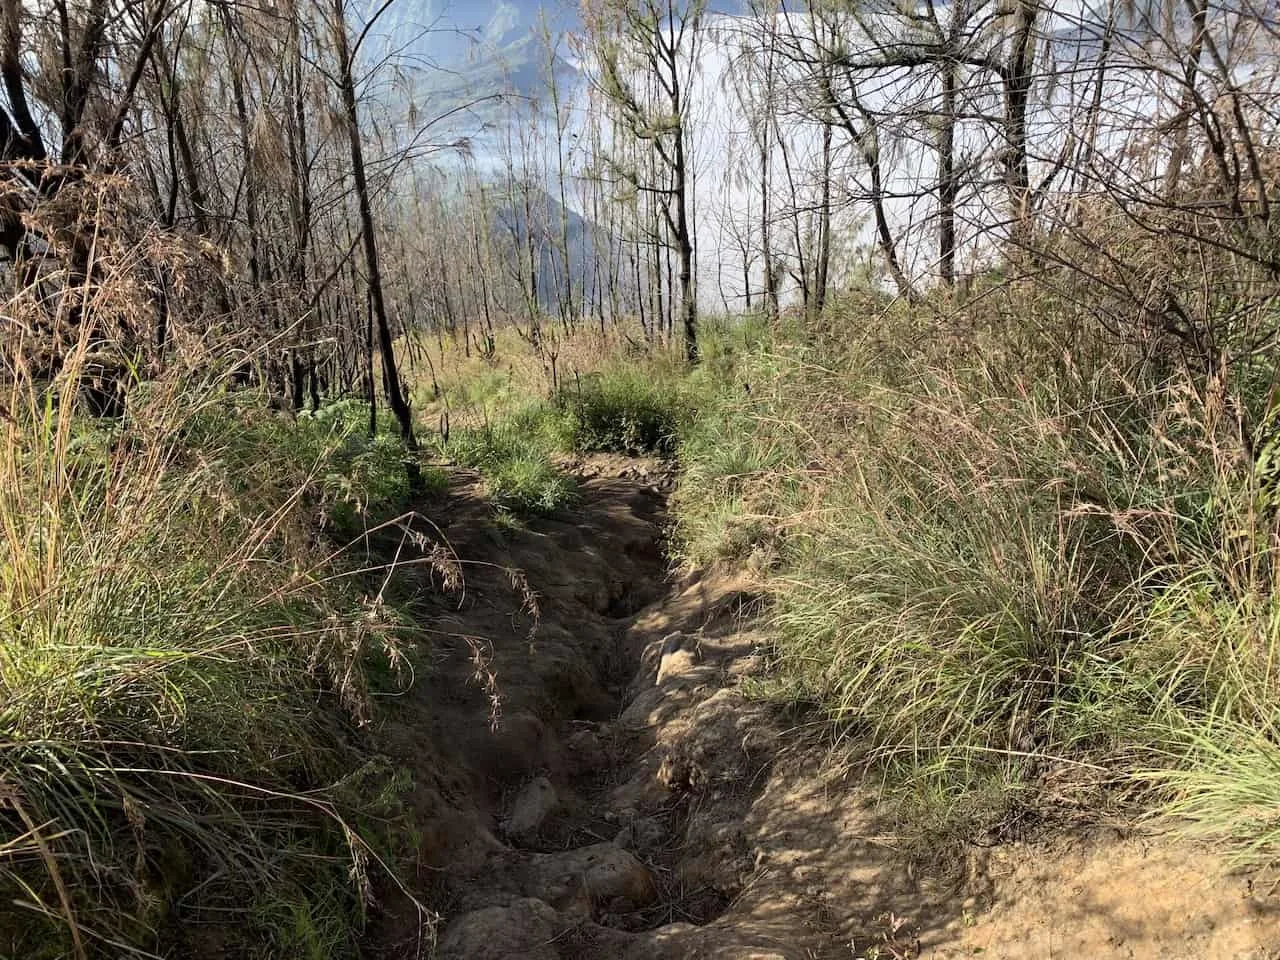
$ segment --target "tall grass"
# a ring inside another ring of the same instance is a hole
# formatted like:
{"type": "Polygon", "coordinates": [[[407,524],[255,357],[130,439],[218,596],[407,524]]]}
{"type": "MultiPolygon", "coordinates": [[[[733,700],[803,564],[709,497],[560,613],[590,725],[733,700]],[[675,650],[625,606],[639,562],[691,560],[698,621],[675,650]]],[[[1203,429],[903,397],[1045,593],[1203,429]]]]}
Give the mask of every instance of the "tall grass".
{"type": "Polygon", "coordinates": [[[1051,299],[1028,297],[1019,306],[1033,320],[1011,331],[998,316],[971,318],[960,336],[934,316],[861,298],[831,312],[825,329],[786,331],[739,354],[681,439],[682,481],[674,503],[680,547],[692,562],[752,560],[774,595],[775,691],[819,704],[840,736],[884,776],[913,830],[963,837],[1065,799],[1103,803],[1103,783],[1186,826],[1237,841],[1249,857],[1274,857],[1280,806],[1275,780],[1280,653],[1274,585],[1277,511],[1244,449],[1237,410],[1256,410],[1272,377],[1258,367],[1208,382],[1152,369],[1139,352],[1077,340],[1067,348],[1051,299]]]}
{"type": "Polygon", "coordinates": [[[673,500],[674,547],[689,563],[746,563],[758,572],[773,598],[773,694],[812,703],[827,719],[829,732],[882,781],[902,814],[904,833],[936,845],[1040,818],[1114,804],[1226,842],[1247,861],[1280,860],[1280,687],[1280,607],[1275,600],[1280,531],[1274,481],[1274,358],[1264,355],[1205,374],[1104,329],[1075,300],[1010,283],[982,293],[963,313],[945,299],[910,308],[864,292],[835,303],[818,324],[752,319],[706,328],[703,365],[689,372],[662,355],[603,349],[546,402],[514,404],[492,377],[476,388],[492,402],[472,460],[492,477],[536,448],[535,462],[553,469],[558,456],[589,449],[676,454],[682,475],[673,500]]]}
{"type": "Polygon", "coordinates": [[[666,358],[660,357],[642,365],[615,361],[585,375],[576,375],[571,383],[564,384],[551,398],[554,406],[568,416],[571,427],[569,442],[573,449],[615,452],[637,455],[654,453],[668,456],[674,453],[681,428],[687,423],[690,414],[688,392],[678,368],[666,358]]]}
{"type": "Polygon", "coordinates": [[[1168,453],[1162,478],[1167,480],[1146,510],[1151,518],[1141,534],[1150,563],[1131,591],[1132,597],[1116,628],[1123,636],[1141,639],[1127,644],[1123,666],[1140,681],[1161,735],[1159,752],[1143,757],[1137,776],[1156,790],[1160,810],[1187,832],[1227,842],[1241,861],[1274,864],[1280,860],[1280,725],[1280,566],[1280,520],[1270,462],[1275,440],[1270,431],[1269,389],[1253,396],[1245,389],[1217,379],[1201,395],[1185,395],[1160,430],[1168,453]],[[1262,426],[1252,438],[1241,434],[1248,405],[1262,426]],[[1256,459],[1246,454],[1245,439],[1260,449],[1256,459]]]}
{"type": "Polygon", "coordinates": [[[459,431],[442,444],[442,452],[464,466],[475,469],[483,476],[487,494],[499,508],[525,514],[549,514],[571,503],[577,495],[576,483],[557,466],[556,457],[570,448],[569,433],[571,426],[547,406],[535,403],[498,416],[495,421],[459,431]]]}
{"type": "MultiPolygon", "coordinates": [[[[398,626],[335,576],[332,552],[315,536],[314,510],[344,433],[314,429],[293,448],[279,443],[285,431],[263,405],[229,391],[215,351],[176,348],[167,367],[143,382],[135,370],[123,419],[89,419],[77,397],[104,362],[128,372],[129,356],[84,323],[51,380],[38,375],[16,330],[36,310],[23,290],[5,312],[16,320],[0,379],[0,819],[0,895],[26,909],[0,920],[0,941],[18,956],[120,956],[162,949],[169,932],[194,920],[253,921],[278,898],[295,898],[297,912],[342,911],[345,946],[350,945],[364,901],[362,885],[370,851],[319,787],[351,768],[340,717],[363,717],[367,703],[362,663],[369,650],[394,644],[398,626]]],[[[95,296],[120,296],[104,284],[95,296]]]]}

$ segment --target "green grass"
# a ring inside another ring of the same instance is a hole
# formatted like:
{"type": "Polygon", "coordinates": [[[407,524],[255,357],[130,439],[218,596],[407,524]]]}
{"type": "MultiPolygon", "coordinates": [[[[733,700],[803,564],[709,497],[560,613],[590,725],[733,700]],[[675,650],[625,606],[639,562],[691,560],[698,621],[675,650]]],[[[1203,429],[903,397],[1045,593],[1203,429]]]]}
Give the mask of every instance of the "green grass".
{"type": "Polygon", "coordinates": [[[592,450],[675,455],[681,478],[672,502],[674,552],[689,564],[744,564],[757,572],[771,597],[771,678],[752,691],[813,706],[836,740],[898,807],[903,835],[931,851],[1018,823],[1051,820],[1064,800],[1071,811],[1114,805],[1223,842],[1247,862],[1280,860],[1280,603],[1276,599],[1280,531],[1267,437],[1256,469],[1244,454],[1238,424],[1273,420],[1265,404],[1277,371],[1266,356],[1208,383],[1110,337],[1070,302],[1012,285],[990,291],[955,330],[932,303],[914,309],[865,293],[834,303],[819,322],[766,324],[755,318],[705,324],[703,364],[691,371],[658,351],[649,356],[619,345],[540,403],[492,375],[473,388],[485,400],[487,426],[454,439],[454,455],[481,470],[495,495],[528,512],[561,503],[554,464],[564,455],[592,450]]]}
{"type": "Polygon", "coordinates": [[[440,454],[482,474],[488,496],[500,509],[527,516],[553,513],[575,502],[577,485],[560,464],[572,455],[594,452],[672,455],[681,429],[693,419],[693,395],[678,366],[659,359],[642,364],[613,362],[577,378],[545,400],[520,399],[493,386],[504,381],[485,372],[475,389],[454,388],[461,393],[484,398],[484,417],[481,425],[454,430],[447,441],[439,442],[440,454]]]}
{"type": "Polygon", "coordinates": [[[6,371],[0,443],[0,733],[0,895],[28,908],[20,920],[0,924],[0,941],[23,957],[112,955],[165,949],[170,933],[200,918],[241,927],[247,937],[277,944],[265,956],[340,955],[352,951],[364,905],[363,881],[373,850],[350,825],[359,807],[337,807],[325,789],[353,764],[343,725],[369,715],[363,662],[374,650],[395,658],[405,630],[391,612],[369,602],[316,534],[318,518],[342,502],[358,510],[398,496],[403,464],[376,441],[363,441],[327,414],[296,425],[246,394],[230,394],[206,358],[135,389],[126,419],[109,425],[81,419],[74,403],[78,358],[72,356],[57,386],[35,383],[19,365],[6,371]],[[280,911],[306,920],[318,939],[290,937],[280,911]]]}
{"type": "Polygon", "coordinates": [[[435,445],[442,456],[482,474],[488,494],[502,512],[526,516],[551,513],[570,505],[576,497],[576,486],[560,465],[575,456],[597,452],[674,457],[682,438],[701,419],[704,404],[716,398],[720,379],[731,375],[740,355],[769,335],[760,317],[705,319],[702,336],[704,363],[691,374],[676,354],[662,347],[640,348],[626,340],[603,341],[591,330],[555,346],[559,363],[559,386],[552,390],[546,357],[527,355],[527,345],[508,332],[499,337],[501,348],[497,360],[463,359],[454,351],[452,368],[441,377],[442,399],[423,405],[426,427],[434,430],[445,421],[452,424],[447,439],[438,438],[435,445]]]}
{"type": "Polygon", "coordinates": [[[573,431],[570,439],[573,449],[581,451],[604,451],[636,455],[643,454],[669,455],[674,454],[680,430],[691,420],[692,412],[680,369],[669,365],[651,362],[644,364],[615,363],[564,384],[552,399],[554,407],[566,415],[573,431]]]}
{"type": "Polygon", "coordinates": [[[499,508],[526,515],[550,514],[573,502],[577,495],[576,483],[556,465],[555,457],[568,448],[568,424],[552,408],[533,404],[483,426],[456,431],[441,447],[441,452],[463,466],[481,472],[489,496],[499,508]]]}
{"type": "Polygon", "coordinates": [[[1085,757],[1106,743],[1091,706],[1106,697],[1107,671],[1095,669],[1109,643],[1106,620],[1095,604],[1097,554],[1084,555],[1090,524],[1069,527],[1057,522],[1066,497],[1053,481],[1070,455],[1051,417],[1036,398],[1003,398],[984,370],[974,370],[972,387],[893,357],[846,357],[852,369],[830,370],[831,352],[783,344],[747,361],[739,373],[754,382],[750,396],[731,396],[712,408],[681,447],[685,471],[675,505],[685,551],[699,563],[766,552],[775,602],[777,684],[819,703],[838,727],[854,732],[865,755],[890,771],[903,798],[992,795],[992,782],[1006,784],[1011,794],[1031,771],[1026,754],[1037,752],[1085,757]],[[866,376],[871,369],[893,372],[888,383],[866,376]]]}
{"type": "Polygon", "coordinates": [[[1273,720],[1263,726],[1234,722],[1210,713],[1174,722],[1183,735],[1179,739],[1180,750],[1170,750],[1159,765],[1137,771],[1139,778],[1149,784],[1159,799],[1155,810],[1174,820],[1185,834],[1224,845],[1234,861],[1245,865],[1274,865],[1280,843],[1280,735],[1273,720]]]}
{"type": "Polygon", "coordinates": [[[1065,357],[1053,323],[1060,306],[1042,298],[1023,304],[1036,323],[971,329],[969,342],[956,341],[927,314],[860,301],[835,306],[820,327],[755,339],[701,378],[702,402],[680,436],[681,482],[673,501],[678,549],[690,563],[751,562],[772,594],[775,642],[771,688],[778,697],[811,701],[828,718],[834,735],[874,770],[901,812],[904,832],[926,846],[973,836],[1030,812],[1052,816],[1042,783],[1087,805],[1126,799],[1195,833],[1221,838],[1252,860],[1276,860],[1280,801],[1274,782],[1280,710],[1280,607],[1274,597],[1277,519],[1221,410],[1255,408],[1272,374],[1243,370],[1228,404],[1179,377],[1142,381],[1125,350],[1082,345],[1065,357]]]}

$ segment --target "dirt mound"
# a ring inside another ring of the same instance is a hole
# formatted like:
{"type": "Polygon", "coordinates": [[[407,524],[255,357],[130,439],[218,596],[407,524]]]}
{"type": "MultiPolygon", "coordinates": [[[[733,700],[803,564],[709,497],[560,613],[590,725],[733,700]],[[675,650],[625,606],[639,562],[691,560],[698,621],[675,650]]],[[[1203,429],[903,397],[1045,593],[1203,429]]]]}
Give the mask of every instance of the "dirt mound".
{"type": "MultiPolygon", "coordinates": [[[[743,680],[762,673],[767,639],[752,623],[759,604],[750,578],[718,572],[668,583],[661,542],[669,472],[656,463],[582,463],[582,500],[571,517],[533,521],[524,529],[496,523],[472,486],[463,481],[437,516],[466,569],[466,590],[446,606],[424,581],[437,637],[433,670],[389,707],[381,736],[394,761],[414,771],[413,807],[420,826],[417,886],[444,915],[436,954],[445,960],[586,960],[973,957],[1217,958],[1263,960],[1280,956],[1280,897],[1228,871],[1210,851],[1130,835],[975,851],[963,879],[932,877],[910,868],[896,850],[893,823],[847,771],[826,764],[827,752],[801,729],[805,719],[745,696],[743,680]]],[[[377,935],[379,956],[431,955],[419,921],[387,897],[377,935]]]]}

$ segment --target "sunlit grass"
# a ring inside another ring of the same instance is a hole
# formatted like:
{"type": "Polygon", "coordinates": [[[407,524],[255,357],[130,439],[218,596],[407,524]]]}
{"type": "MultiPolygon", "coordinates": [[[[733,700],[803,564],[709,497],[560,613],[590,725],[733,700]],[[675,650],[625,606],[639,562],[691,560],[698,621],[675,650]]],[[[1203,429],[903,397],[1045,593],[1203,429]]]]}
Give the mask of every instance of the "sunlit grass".
{"type": "Polygon", "coordinates": [[[714,389],[680,439],[682,478],[674,500],[678,549],[692,562],[750,562],[772,595],[775,642],[771,685],[780,697],[817,704],[858,762],[870,764],[902,811],[905,833],[961,839],[1076,791],[1085,803],[1103,803],[1100,786],[1195,832],[1228,840],[1255,861],[1276,858],[1277,800],[1268,780],[1275,758],[1280,615],[1274,600],[1275,516],[1221,411],[1231,406],[1177,378],[1144,384],[1133,376],[1123,349],[1055,357],[1052,304],[1031,299],[1025,309],[1045,311],[1013,337],[975,324],[966,345],[907,310],[881,311],[873,324],[855,314],[857,300],[830,311],[822,327],[801,338],[792,331],[758,341],[709,379],[714,389]],[[1039,785],[1051,778],[1053,798],[1039,785]]]}
{"type": "Polygon", "coordinates": [[[586,354],[581,369],[560,367],[558,391],[523,359],[467,388],[486,420],[450,443],[455,455],[484,473],[496,498],[534,510],[567,503],[556,484],[558,458],[589,450],[675,454],[681,475],[672,503],[674,553],[690,564],[733,563],[753,569],[771,599],[772,674],[752,690],[817,708],[834,740],[873,774],[901,813],[904,835],[937,845],[1067,809],[1122,803],[1193,833],[1224,840],[1246,860],[1276,861],[1280,800],[1273,788],[1280,710],[1280,608],[1276,601],[1277,511],[1263,468],[1250,464],[1229,410],[1261,412],[1274,371],[1246,369],[1229,382],[1197,383],[1190,372],[1154,374],[1139,353],[1089,330],[1072,305],[1027,290],[987,314],[980,305],[957,335],[926,306],[915,310],[867,293],[835,303],[817,324],[744,322],[706,325],[703,364],[691,371],[670,355],[619,342],[586,354]],[[518,383],[535,383],[552,399],[531,401],[518,383]],[[1010,327],[1006,311],[1029,319],[1010,327]]]}

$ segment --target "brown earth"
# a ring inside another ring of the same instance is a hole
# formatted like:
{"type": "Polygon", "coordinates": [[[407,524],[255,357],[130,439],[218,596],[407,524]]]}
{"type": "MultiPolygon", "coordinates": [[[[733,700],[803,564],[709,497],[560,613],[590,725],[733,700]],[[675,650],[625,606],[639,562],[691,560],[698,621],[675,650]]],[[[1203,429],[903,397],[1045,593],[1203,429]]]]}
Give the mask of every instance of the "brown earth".
{"type": "Polygon", "coordinates": [[[808,719],[745,696],[742,682],[765,669],[758,597],[748,576],[718,571],[669,578],[661,547],[670,470],[656,463],[612,458],[581,462],[582,501],[564,516],[533,521],[523,528],[496,522],[472,478],[461,477],[446,501],[428,511],[463,562],[465,589],[443,596],[423,573],[422,596],[432,605],[433,661],[407,693],[389,702],[378,735],[392,761],[413,771],[409,801],[417,827],[417,875],[406,879],[442,915],[438,925],[425,923],[403,898],[384,890],[370,955],[394,958],[438,955],[443,960],[800,960],[804,958],[1097,958],[1265,960],[1280,958],[1280,895],[1253,876],[1231,872],[1215,851],[1121,829],[972,851],[964,871],[910,862],[896,847],[893,824],[873,798],[807,729],[808,719]]]}

